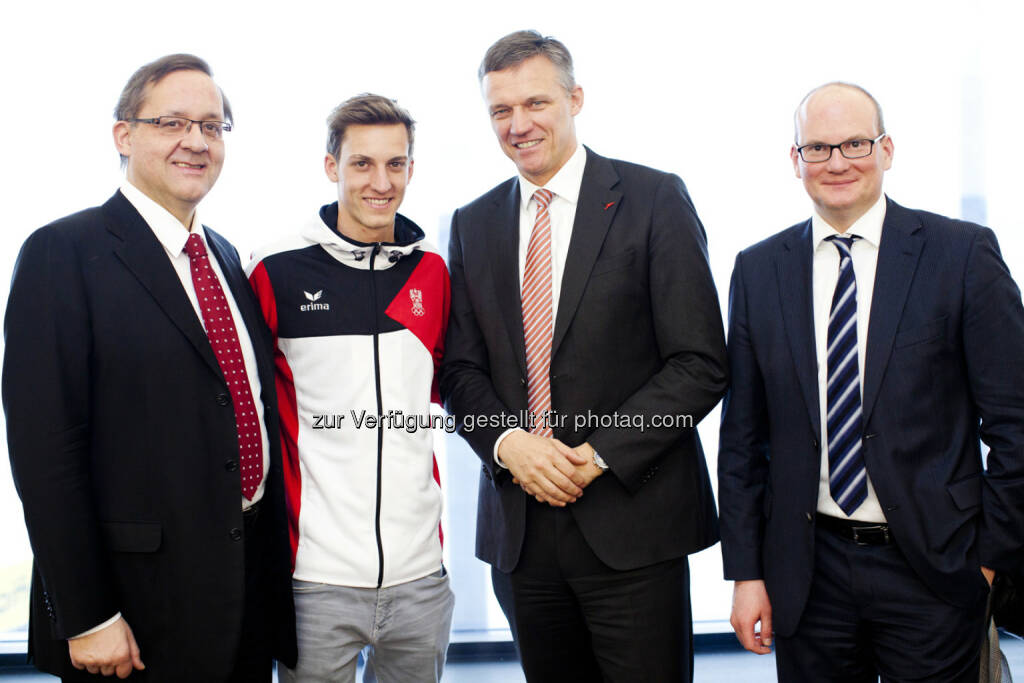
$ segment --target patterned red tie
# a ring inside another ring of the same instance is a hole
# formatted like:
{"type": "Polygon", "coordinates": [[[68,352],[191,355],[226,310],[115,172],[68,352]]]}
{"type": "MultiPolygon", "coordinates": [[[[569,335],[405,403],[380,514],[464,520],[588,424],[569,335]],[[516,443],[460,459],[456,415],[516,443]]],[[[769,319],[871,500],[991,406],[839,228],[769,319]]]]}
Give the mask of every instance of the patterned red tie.
{"type": "Polygon", "coordinates": [[[209,341],[227,382],[233,403],[239,444],[239,465],[241,478],[242,492],[246,499],[251,500],[262,479],[263,473],[262,442],[258,416],[255,407],[235,325],[221,285],[210,265],[206,247],[199,235],[193,232],[187,239],[185,250],[190,259],[190,271],[209,341]]]}
{"type": "Polygon", "coordinates": [[[528,379],[528,408],[535,421],[529,431],[544,437],[552,437],[553,431],[546,416],[551,409],[550,368],[553,322],[552,305],[551,228],[549,205],[554,193],[546,189],[539,189],[533,196],[537,203],[535,223],[528,247],[522,290],[522,304],[528,379]]]}

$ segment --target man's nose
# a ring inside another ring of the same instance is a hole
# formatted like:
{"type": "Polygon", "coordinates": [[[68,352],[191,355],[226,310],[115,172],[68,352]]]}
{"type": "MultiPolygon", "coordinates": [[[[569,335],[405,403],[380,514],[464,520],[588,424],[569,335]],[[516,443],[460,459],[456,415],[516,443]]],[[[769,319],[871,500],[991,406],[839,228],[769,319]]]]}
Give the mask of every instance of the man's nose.
{"type": "Polygon", "coordinates": [[[834,172],[843,172],[850,164],[850,160],[848,159],[841,153],[840,148],[837,147],[832,149],[832,152],[830,157],[826,164],[827,170],[834,172]]]}
{"type": "Polygon", "coordinates": [[[392,183],[385,165],[377,165],[371,173],[371,188],[375,191],[381,193],[389,191],[392,187],[392,183]]]}
{"type": "Polygon", "coordinates": [[[187,126],[185,134],[181,142],[182,147],[195,151],[206,151],[209,146],[208,142],[205,136],[202,132],[201,124],[193,122],[189,122],[187,126]]]}
{"type": "Polygon", "coordinates": [[[532,127],[532,120],[528,112],[519,107],[515,107],[512,111],[510,127],[510,133],[516,135],[520,135],[529,131],[532,127]]]}

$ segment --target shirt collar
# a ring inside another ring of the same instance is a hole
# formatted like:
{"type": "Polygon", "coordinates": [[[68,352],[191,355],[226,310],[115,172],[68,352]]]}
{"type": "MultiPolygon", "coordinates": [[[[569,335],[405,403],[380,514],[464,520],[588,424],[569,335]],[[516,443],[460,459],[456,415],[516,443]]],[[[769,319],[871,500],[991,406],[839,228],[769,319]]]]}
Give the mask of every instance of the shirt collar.
{"type": "MultiPolygon", "coordinates": [[[[126,178],[120,186],[120,191],[139,213],[170,256],[174,258],[182,254],[190,232],[184,228],[181,222],[167,210],[136,187],[126,178]]],[[[193,215],[192,226],[201,226],[197,208],[193,215]]],[[[203,230],[196,231],[205,244],[205,234],[203,230]]]]}
{"type": "Polygon", "coordinates": [[[812,216],[812,235],[814,250],[818,249],[827,237],[835,235],[856,235],[867,242],[878,248],[881,239],[882,229],[886,211],[886,198],[883,193],[876,202],[844,233],[840,233],[832,226],[815,210],[812,216]]]}
{"type": "MultiPolygon", "coordinates": [[[[586,161],[586,150],[580,143],[572,156],[563,166],[543,187],[549,190],[557,196],[568,201],[574,205],[577,203],[583,177],[586,161]]],[[[522,205],[526,206],[532,198],[535,192],[541,188],[521,175],[519,176],[522,205]]]]}

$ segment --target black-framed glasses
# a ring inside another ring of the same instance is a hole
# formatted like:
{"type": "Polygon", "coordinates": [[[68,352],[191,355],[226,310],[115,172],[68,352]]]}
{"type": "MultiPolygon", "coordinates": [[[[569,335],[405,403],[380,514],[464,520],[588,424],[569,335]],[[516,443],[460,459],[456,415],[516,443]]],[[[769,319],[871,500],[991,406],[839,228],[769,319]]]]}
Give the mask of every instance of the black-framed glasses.
{"type": "Polygon", "coordinates": [[[848,159],[857,159],[869,156],[872,154],[874,144],[878,143],[887,133],[883,133],[874,139],[858,139],[848,140],[838,144],[812,143],[798,147],[797,151],[802,160],[807,163],[817,163],[829,161],[835,149],[839,149],[842,156],[848,159]]]}
{"type": "Polygon", "coordinates": [[[228,122],[212,120],[193,120],[186,117],[176,116],[160,116],[151,118],[134,118],[126,119],[130,122],[150,124],[156,126],[161,133],[171,136],[183,136],[191,131],[192,124],[198,124],[203,135],[207,138],[213,140],[218,140],[222,138],[224,133],[232,130],[232,124],[228,122]]]}

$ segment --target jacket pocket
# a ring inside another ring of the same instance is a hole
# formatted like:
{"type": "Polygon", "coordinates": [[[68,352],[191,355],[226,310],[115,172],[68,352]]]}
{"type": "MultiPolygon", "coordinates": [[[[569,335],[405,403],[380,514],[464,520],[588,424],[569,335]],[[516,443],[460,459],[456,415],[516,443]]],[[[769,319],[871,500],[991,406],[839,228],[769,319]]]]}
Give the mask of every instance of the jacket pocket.
{"type": "Polygon", "coordinates": [[[901,348],[930,341],[944,337],[946,325],[947,317],[943,317],[921,325],[905,330],[898,331],[894,340],[894,348],[901,348]]]}
{"type": "Polygon", "coordinates": [[[100,529],[109,551],[114,552],[137,553],[148,553],[157,551],[161,545],[162,535],[162,525],[157,522],[100,522],[100,529]]]}
{"type": "Polygon", "coordinates": [[[966,511],[972,508],[979,506],[981,502],[981,489],[982,483],[980,475],[974,475],[947,485],[947,490],[959,510],[966,511]]]}
{"type": "Polygon", "coordinates": [[[635,253],[633,249],[628,249],[623,252],[598,259],[593,266],[590,277],[593,278],[631,265],[635,259],[635,253]]]}

